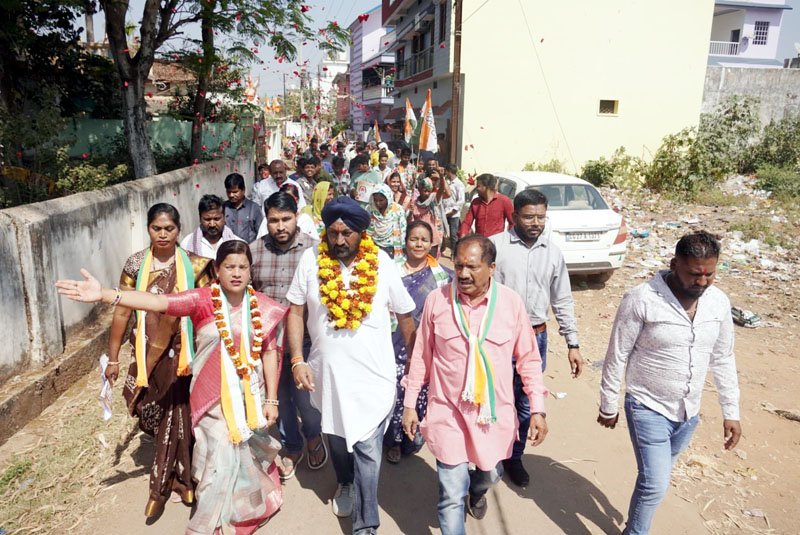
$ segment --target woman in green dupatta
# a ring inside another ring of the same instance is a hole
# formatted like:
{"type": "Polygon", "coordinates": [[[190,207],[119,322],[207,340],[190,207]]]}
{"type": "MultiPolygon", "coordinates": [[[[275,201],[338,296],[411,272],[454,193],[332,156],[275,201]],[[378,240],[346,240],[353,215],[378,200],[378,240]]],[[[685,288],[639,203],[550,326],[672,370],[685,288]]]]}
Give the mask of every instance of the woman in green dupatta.
{"type": "Polygon", "coordinates": [[[327,203],[334,198],[335,191],[330,182],[322,181],[315,186],[312,195],[312,203],[304,207],[300,212],[309,215],[313,221],[316,232],[314,236],[318,238],[324,229],[324,224],[321,217],[322,210],[327,203]]]}
{"type": "MultiPolygon", "coordinates": [[[[181,343],[182,323],[180,319],[157,313],[144,313],[138,311],[130,341],[133,346],[132,361],[125,377],[123,392],[130,414],[139,418],[139,427],[153,438],[154,456],[149,485],[149,497],[145,510],[146,517],[157,517],[163,510],[166,500],[174,490],[186,504],[194,502],[194,486],[191,476],[191,461],[192,441],[190,412],[188,402],[191,377],[186,369],[178,370],[186,356],[181,343]]],[[[214,277],[212,261],[185,251],[177,246],[180,229],[180,215],[174,207],[160,202],[148,210],[147,225],[151,246],[127,258],[120,280],[121,290],[143,290],[155,294],[168,294],[211,284],[214,277]]],[[[112,383],[119,375],[119,353],[133,310],[119,305],[114,312],[109,339],[109,365],[105,372],[112,383]]]]}

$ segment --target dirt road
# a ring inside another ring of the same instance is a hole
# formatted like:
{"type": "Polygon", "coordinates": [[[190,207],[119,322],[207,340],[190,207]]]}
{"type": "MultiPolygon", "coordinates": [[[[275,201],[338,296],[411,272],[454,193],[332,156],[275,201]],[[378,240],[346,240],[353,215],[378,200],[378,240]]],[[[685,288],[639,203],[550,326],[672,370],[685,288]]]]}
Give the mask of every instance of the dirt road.
{"type": "MultiPolygon", "coordinates": [[[[733,264],[720,272],[718,283],[734,304],[762,313],[769,325],[758,329],[736,328],[736,349],[742,395],[741,412],[744,434],[737,452],[722,451],[722,419],[710,376],[704,392],[701,423],[690,448],[676,467],[670,492],[655,520],[653,534],[748,533],[797,533],[797,505],[800,501],[800,423],[789,418],[799,409],[797,391],[799,330],[797,299],[800,295],[796,280],[777,281],[773,272],[733,264]]],[[[614,315],[622,294],[666,262],[668,251],[654,257],[652,242],[633,242],[625,266],[604,286],[591,287],[583,281],[573,281],[583,354],[588,362],[586,373],[578,379],[569,378],[565,347],[552,320],[546,384],[552,393],[566,392],[566,397],[548,399],[549,436],[540,448],[527,448],[524,462],[532,476],[532,485],[523,491],[503,482],[490,491],[488,516],[480,522],[468,519],[469,534],[619,533],[635,477],[635,463],[624,419],[615,431],[605,430],[596,424],[599,372],[614,315]]],[[[54,533],[161,534],[182,533],[190,510],[179,504],[168,504],[164,514],[154,525],[146,526],[143,515],[151,446],[124,414],[118,394],[113,420],[103,423],[96,400],[97,376],[79,382],[55,404],[0,448],[0,528],[10,533],[54,533]]],[[[384,464],[380,490],[382,534],[438,534],[436,515],[437,487],[434,461],[427,450],[394,466],[384,464]]],[[[350,524],[331,515],[329,500],[336,488],[332,466],[316,473],[302,468],[285,487],[285,507],[260,533],[349,534],[350,524]]],[[[664,244],[671,244],[686,228],[661,230],[652,212],[628,213],[629,225],[649,221],[664,244]]],[[[700,210],[707,225],[721,224],[714,209],[700,210]]]]}

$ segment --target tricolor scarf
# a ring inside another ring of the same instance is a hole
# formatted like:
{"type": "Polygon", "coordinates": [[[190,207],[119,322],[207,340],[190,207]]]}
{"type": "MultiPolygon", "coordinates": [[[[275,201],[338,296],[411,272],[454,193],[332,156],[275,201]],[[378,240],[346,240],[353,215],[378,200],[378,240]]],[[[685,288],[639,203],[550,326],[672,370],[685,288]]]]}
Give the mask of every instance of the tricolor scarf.
{"type": "MultiPolygon", "coordinates": [[[[231,442],[237,444],[250,438],[253,430],[265,427],[267,423],[261,408],[262,404],[260,383],[252,374],[262,374],[262,365],[260,359],[253,359],[251,353],[251,321],[250,300],[256,297],[245,294],[241,309],[241,325],[239,355],[244,357],[250,368],[250,372],[240,377],[221,337],[220,340],[220,404],[228,429],[231,442]]],[[[233,336],[228,302],[222,290],[219,295],[223,307],[218,311],[223,314],[225,323],[233,336]]]]}
{"type": "Polygon", "coordinates": [[[449,282],[450,277],[444,270],[438,262],[433,256],[429,255],[427,257],[427,263],[431,270],[435,280],[437,288],[440,288],[449,282]]]}
{"type": "MultiPolygon", "coordinates": [[[[146,356],[146,312],[142,310],[136,310],[137,326],[135,341],[135,354],[137,366],[136,387],[148,387],[148,382],[146,356]]],[[[179,357],[177,375],[186,376],[191,374],[191,364],[195,354],[194,347],[194,331],[192,322],[187,316],[180,319],[181,348],[179,357]]],[[[179,247],[175,248],[176,291],[180,292],[194,288],[195,278],[192,263],[186,251],[179,247]]],[[[137,273],[136,286],[137,291],[148,291],[148,283],[153,259],[152,248],[147,251],[137,273]]]]}
{"type": "Polygon", "coordinates": [[[477,333],[471,333],[468,318],[459,299],[455,282],[451,286],[451,294],[455,321],[461,333],[468,341],[468,352],[467,375],[461,400],[475,404],[479,406],[478,424],[490,424],[496,422],[496,404],[494,382],[494,373],[492,363],[484,349],[483,344],[490,327],[495,308],[497,296],[497,288],[493,280],[490,284],[488,304],[477,333]]]}

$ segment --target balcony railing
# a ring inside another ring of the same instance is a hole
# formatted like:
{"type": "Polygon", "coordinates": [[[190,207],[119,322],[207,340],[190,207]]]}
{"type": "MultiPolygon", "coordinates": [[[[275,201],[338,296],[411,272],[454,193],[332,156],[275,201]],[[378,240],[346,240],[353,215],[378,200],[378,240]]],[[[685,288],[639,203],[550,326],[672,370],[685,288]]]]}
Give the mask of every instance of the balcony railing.
{"type": "Polygon", "coordinates": [[[391,87],[383,86],[378,85],[378,86],[367,87],[362,90],[362,99],[366,101],[374,99],[391,98],[390,93],[392,89],[391,87]]]}
{"type": "Polygon", "coordinates": [[[414,54],[404,62],[400,71],[402,75],[401,78],[408,78],[432,68],[433,64],[433,55],[434,51],[432,47],[414,54]]]}
{"type": "Polygon", "coordinates": [[[739,42],[711,41],[709,49],[709,55],[724,56],[736,56],[739,52],[739,42]]]}

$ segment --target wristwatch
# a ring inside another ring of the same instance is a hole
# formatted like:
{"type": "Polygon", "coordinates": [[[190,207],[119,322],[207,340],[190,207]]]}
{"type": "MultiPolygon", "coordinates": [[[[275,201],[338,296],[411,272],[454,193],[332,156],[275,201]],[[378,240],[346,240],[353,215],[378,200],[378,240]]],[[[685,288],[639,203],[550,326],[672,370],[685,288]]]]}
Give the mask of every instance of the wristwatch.
{"type": "Polygon", "coordinates": [[[579,349],[580,347],[580,345],[578,344],[569,344],[567,345],[568,349],[579,349]]]}

